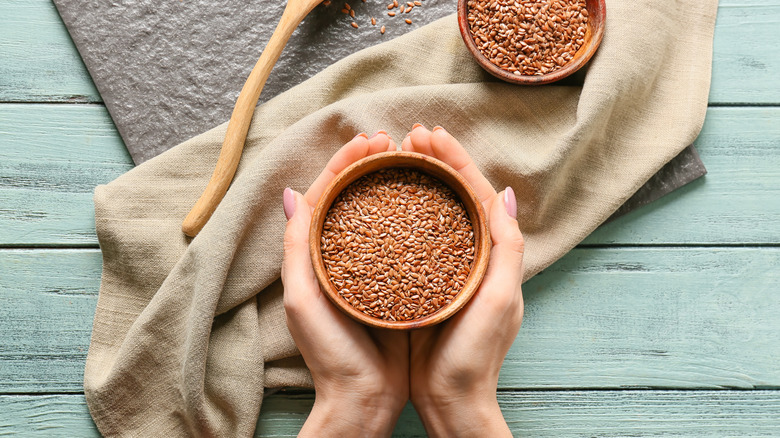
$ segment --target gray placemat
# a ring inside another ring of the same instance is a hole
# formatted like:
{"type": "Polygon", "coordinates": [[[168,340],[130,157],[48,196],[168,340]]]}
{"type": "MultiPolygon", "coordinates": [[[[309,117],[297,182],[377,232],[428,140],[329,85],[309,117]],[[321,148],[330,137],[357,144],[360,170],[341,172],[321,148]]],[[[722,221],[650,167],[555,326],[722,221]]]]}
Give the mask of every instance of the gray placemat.
{"type": "MultiPolygon", "coordinates": [[[[77,0],[53,0],[57,7],[135,163],[139,164],[187,139],[228,120],[239,92],[282,14],[284,3],[265,0],[250,2],[234,0],[185,0],[162,2],[147,0],[127,0],[88,2],[77,0]]],[[[260,98],[261,103],[307,79],[338,60],[362,49],[385,41],[455,12],[456,0],[422,0],[423,5],[396,17],[388,17],[387,4],[392,0],[356,0],[349,4],[355,12],[355,18],[341,12],[344,2],[317,6],[296,30],[271,74],[260,98]],[[371,16],[377,19],[375,27],[370,24],[371,16]],[[379,30],[383,24],[387,30],[383,36],[379,30]],[[405,18],[412,19],[412,24],[405,24],[405,18]],[[360,26],[356,29],[350,25],[353,21],[360,26]]],[[[692,146],[684,151],[634,196],[620,211],[624,213],[649,202],[703,175],[707,171],[692,146]]],[[[495,80],[487,74],[485,80],[495,80]]]]}

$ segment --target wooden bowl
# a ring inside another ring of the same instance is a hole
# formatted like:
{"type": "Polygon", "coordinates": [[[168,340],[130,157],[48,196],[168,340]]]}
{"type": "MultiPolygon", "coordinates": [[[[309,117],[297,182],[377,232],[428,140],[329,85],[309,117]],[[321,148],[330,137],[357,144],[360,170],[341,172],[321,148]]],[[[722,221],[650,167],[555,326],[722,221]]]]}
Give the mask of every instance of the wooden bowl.
{"type": "Polygon", "coordinates": [[[326,189],[317,204],[313,213],[309,237],[311,257],[316,276],[325,295],[342,311],[357,321],[370,326],[389,329],[407,330],[421,328],[437,324],[447,319],[459,310],[469,301],[480,285],[487,268],[491,244],[486,215],[479,198],[466,180],[453,168],[434,158],[419,153],[394,151],[375,154],[360,160],[339,173],[326,189]],[[324,263],[320,247],[321,236],[325,219],[332,204],[341,191],[360,177],[385,168],[410,168],[437,178],[453,190],[459,198],[471,220],[475,239],[474,257],[470,271],[463,288],[451,302],[433,314],[410,321],[388,321],[368,315],[356,309],[340,296],[330,280],[324,263]]]}
{"type": "Polygon", "coordinates": [[[517,75],[512,72],[502,69],[494,64],[482,54],[474,41],[468,22],[468,0],[458,0],[458,23],[461,35],[469,51],[481,67],[494,76],[507,82],[517,84],[538,85],[551,83],[567,77],[577,71],[588,62],[595,53],[600,44],[604,32],[606,13],[605,0],[586,0],[586,8],[589,16],[584,43],[569,62],[559,69],[543,75],[517,75]]]}

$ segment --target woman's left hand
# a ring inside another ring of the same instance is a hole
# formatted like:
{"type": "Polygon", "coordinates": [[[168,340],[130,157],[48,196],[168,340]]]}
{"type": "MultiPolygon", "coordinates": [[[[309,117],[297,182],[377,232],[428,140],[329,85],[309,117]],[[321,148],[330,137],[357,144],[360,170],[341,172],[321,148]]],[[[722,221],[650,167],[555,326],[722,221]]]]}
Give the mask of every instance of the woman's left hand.
{"type": "Polygon", "coordinates": [[[282,269],[282,280],[284,287],[284,303],[288,327],[312,375],[316,393],[314,406],[299,436],[389,436],[398,417],[409,396],[409,339],[407,333],[368,328],[352,320],[336,308],[321,291],[311,263],[308,238],[313,206],[336,175],[347,166],[371,154],[396,149],[395,143],[381,130],[369,139],[365,134],[360,134],[346,144],[336,153],[305,195],[286,189],[284,195],[284,210],[288,219],[284,239],[284,259],[282,269]]]}

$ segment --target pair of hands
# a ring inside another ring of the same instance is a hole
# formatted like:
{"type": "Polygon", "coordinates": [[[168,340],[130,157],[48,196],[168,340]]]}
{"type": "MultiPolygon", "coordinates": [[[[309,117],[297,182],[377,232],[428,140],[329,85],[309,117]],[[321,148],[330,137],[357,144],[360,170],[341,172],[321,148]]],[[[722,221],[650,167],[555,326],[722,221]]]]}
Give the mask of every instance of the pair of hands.
{"type": "Polygon", "coordinates": [[[284,195],[284,208],[288,221],[284,238],[284,260],[282,268],[285,307],[288,327],[312,375],[316,392],[314,407],[301,432],[300,436],[389,436],[407,400],[411,400],[430,436],[511,436],[497,402],[496,391],[500,367],[520,327],[523,316],[522,280],[524,243],[516,219],[516,202],[512,188],[498,194],[481,173],[462,146],[445,130],[438,127],[431,131],[416,124],[401,144],[401,149],[430,155],[447,163],[466,178],[482,201],[488,217],[493,246],[486,275],[479,289],[467,305],[447,321],[434,327],[407,332],[373,329],[355,322],[337,309],[320,290],[309,256],[308,235],[313,207],[329,183],[342,170],[359,159],[375,153],[396,150],[396,143],[381,130],[369,139],[365,134],[358,135],[335,154],[304,196],[287,188],[284,195]]]}

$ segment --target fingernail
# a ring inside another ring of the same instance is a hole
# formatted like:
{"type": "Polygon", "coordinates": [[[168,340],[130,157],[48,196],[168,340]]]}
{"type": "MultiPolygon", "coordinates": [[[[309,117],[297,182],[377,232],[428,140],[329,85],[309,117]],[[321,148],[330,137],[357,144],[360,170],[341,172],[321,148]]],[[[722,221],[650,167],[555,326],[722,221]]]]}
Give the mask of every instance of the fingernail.
{"type": "Polygon", "coordinates": [[[366,133],[362,132],[358,134],[352,139],[355,139],[362,136],[363,137],[367,139],[368,139],[368,135],[366,133]]]}
{"type": "Polygon", "coordinates": [[[423,125],[419,123],[415,123],[412,128],[412,130],[413,130],[419,127],[423,127],[423,125]]]}
{"type": "Polygon", "coordinates": [[[443,127],[437,125],[433,128],[433,132],[437,131],[438,130],[442,130],[446,132],[443,127]]]}
{"type": "Polygon", "coordinates": [[[296,207],[296,202],[294,193],[292,189],[288,187],[284,189],[283,196],[283,207],[286,218],[288,221],[294,215],[296,207]]]}
{"type": "Polygon", "coordinates": [[[510,217],[517,218],[517,204],[515,194],[511,187],[506,187],[504,194],[504,202],[507,213],[510,217]]]}
{"type": "Polygon", "coordinates": [[[387,132],[383,130],[379,130],[370,137],[368,138],[371,139],[372,139],[378,135],[381,134],[387,135],[387,132]]]}

